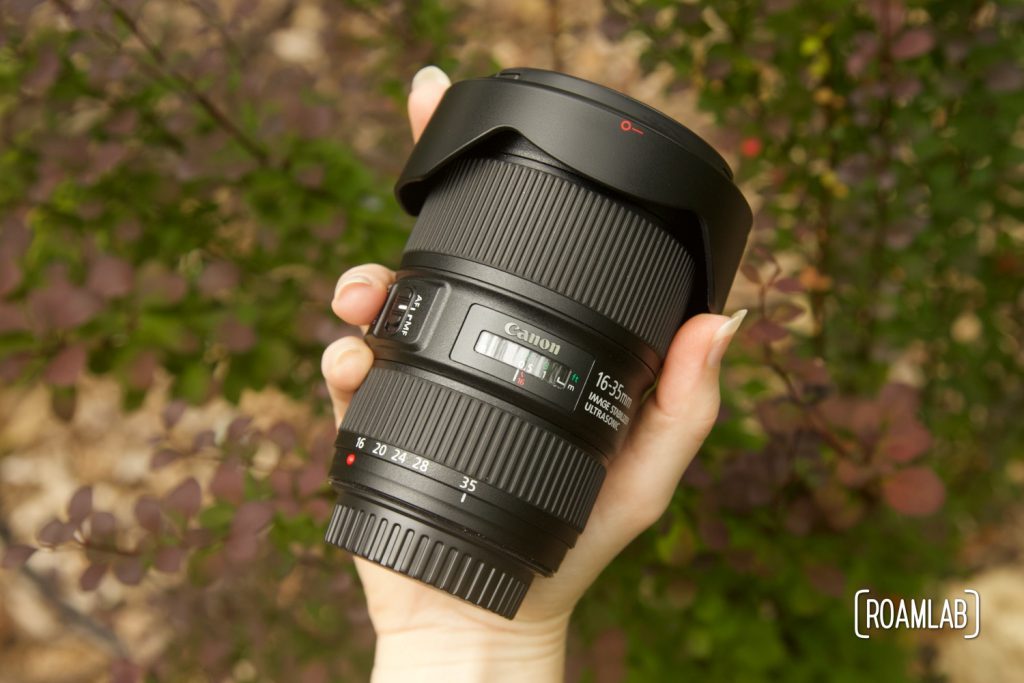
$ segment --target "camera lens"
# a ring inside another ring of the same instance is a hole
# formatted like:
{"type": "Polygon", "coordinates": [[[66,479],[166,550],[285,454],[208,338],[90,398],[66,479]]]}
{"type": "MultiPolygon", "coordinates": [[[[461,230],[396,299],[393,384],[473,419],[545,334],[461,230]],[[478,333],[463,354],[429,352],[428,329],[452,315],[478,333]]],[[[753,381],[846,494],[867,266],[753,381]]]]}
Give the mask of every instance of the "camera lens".
{"type": "Polygon", "coordinates": [[[366,336],[376,362],[344,415],[330,477],[339,498],[326,533],[326,541],[506,617],[514,617],[535,574],[553,575],[585,526],[611,459],[622,443],[682,321],[698,312],[721,310],[745,244],[752,216],[724,161],[708,144],[676,121],[615,91],[561,73],[515,68],[490,77],[459,82],[449,89],[415,148],[395,189],[401,205],[418,217],[385,306],[366,336]]]}

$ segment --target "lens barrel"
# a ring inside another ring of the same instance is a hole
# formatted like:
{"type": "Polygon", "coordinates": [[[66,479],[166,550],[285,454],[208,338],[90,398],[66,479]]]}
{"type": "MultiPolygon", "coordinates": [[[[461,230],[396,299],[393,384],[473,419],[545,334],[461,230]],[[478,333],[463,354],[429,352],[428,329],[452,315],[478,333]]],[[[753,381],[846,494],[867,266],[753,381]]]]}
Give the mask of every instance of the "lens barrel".
{"type": "Polygon", "coordinates": [[[656,111],[601,86],[553,72],[517,69],[454,85],[445,96],[409,160],[396,189],[401,204],[418,218],[384,308],[367,335],[376,361],[342,421],[330,477],[339,499],[325,536],[328,542],[512,619],[535,574],[552,575],[583,529],[604,479],[606,464],[621,444],[680,324],[696,312],[721,309],[750,228],[750,212],[722,159],[692,132],[656,111]]]}

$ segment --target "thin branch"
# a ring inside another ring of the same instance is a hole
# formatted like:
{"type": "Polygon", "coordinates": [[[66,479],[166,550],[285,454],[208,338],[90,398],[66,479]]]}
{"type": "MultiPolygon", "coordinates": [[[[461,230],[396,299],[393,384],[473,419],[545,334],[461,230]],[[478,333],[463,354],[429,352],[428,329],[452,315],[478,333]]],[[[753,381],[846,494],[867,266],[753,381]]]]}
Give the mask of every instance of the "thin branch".
{"type": "MultiPolygon", "coordinates": [[[[787,397],[803,414],[807,427],[818,435],[839,454],[848,457],[852,457],[850,450],[829,428],[827,422],[813,403],[805,399],[791,376],[779,361],[769,342],[762,343],[763,356],[765,364],[782,382],[786,390],[787,397]]],[[[767,320],[767,286],[762,285],[759,292],[759,314],[767,320]]]]}
{"type": "MultiPolygon", "coordinates": [[[[882,82],[885,86],[879,114],[878,133],[881,140],[881,151],[875,167],[879,180],[890,168],[892,159],[890,130],[893,105],[890,85],[892,81],[894,64],[891,49],[893,28],[890,24],[889,0],[883,0],[879,71],[882,82]]],[[[876,182],[874,197],[875,218],[868,255],[868,286],[865,291],[878,292],[884,278],[885,240],[888,231],[890,216],[888,201],[880,182],[876,182]]],[[[873,297],[862,307],[863,331],[856,354],[863,363],[871,359],[877,325],[876,301],[873,297]]]]}
{"type": "MultiPolygon", "coordinates": [[[[57,612],[61,622],[79,629],[118,656],[124,658],[128,657],[128,650],[114,631],[66,602],[58,594],[58,588],[53,581],[41,575],[26,565],[22,565],[19,572],[32,583],[43,600],[57,612]]],[[[7,546],[12,542],[12,534],[5,521],[0,518],[0,537],[7,546]]]]}
{"type": "Polygon", "coordinates": [[[198,90],[191,81],[171,65],[159,46],[152,42],[134,19],[120,7],[110,0],[103,0],[103,2],[140,42],[153,60],[158,69],[166,75],[178,88],[201,108],[223,129],[231,136],[263,166],[269,162],[269,156],[265,149],[236,125],[227,114],[220,109],[207,95],[198,90]]]}

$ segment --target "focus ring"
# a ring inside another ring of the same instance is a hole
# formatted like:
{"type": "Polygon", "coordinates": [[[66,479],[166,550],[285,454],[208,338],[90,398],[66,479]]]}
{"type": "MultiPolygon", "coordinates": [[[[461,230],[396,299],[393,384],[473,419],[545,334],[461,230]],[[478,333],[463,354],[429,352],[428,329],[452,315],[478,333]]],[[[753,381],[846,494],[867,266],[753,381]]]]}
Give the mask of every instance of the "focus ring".
{"type": "Polygon", "coordinates": [[[642,339],[662,357],[685,314],[696,265],[681,243],[651,219],[627,205],[562,176],[517,163],[489,158],[472,158],[458,161],[428,196],[406,247],[406,253],[421,251],[458,256],[503,270],[541,285],[597,311],[642,339]]]}
{"type": "Polygon", "coordinates": [[[582,531],[605,475],[604,467],[597,459],[555,434],[498,407],[417,376],[382,367],[374,367],[352,401],[343,423],[343,430],[380,438],[496,487],[563,520],[578,531],[582,531]]]}
{"type": "Polygon", "coordinates": [[[486,552],[442,531],[431,527],[399,513],[350,493],[336,505],[325,535],[326,541],[355,554],[431,585],[508,618],[512,618],[520,606],[532,578],[528,573],[523,577],[513,575],[499,568],[499,563],[488,557],[486,552]]]}

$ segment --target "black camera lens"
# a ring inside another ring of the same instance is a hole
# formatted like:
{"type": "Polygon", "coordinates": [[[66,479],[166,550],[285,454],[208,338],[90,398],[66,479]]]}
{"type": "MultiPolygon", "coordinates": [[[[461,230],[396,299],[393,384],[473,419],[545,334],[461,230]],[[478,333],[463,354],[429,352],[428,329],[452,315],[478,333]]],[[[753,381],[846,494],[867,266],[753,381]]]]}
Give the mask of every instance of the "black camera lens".
{"type": "Polygon", "coordinates": [[[376,362],[343,418],[330,477],[339,499],[326,533],[326,541],[506,617],[513,618],[535,574],[552,575],[584,527],[605,475],[605,465],[621,445],[644,397],[653,384],[674,333],[686,318],[703,311],[721,311],[752,224],[750,211],[722,158],[697,135],[665,115],[610,89],[560,73],[515,68],[490,77],[459,82],[449,89],[415,148],[395,189],[402,207],[418,217],[387,302],[367,335],[376,362]]]}

